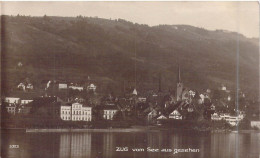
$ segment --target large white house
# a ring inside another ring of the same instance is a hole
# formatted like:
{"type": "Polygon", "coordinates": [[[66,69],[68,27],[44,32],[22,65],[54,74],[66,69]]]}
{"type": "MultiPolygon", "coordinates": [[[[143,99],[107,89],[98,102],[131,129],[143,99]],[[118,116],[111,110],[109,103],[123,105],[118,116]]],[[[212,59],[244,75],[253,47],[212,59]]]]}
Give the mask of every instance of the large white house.
{"type": "Polygon", "coordinates": [[[92,107],[84,107],[82,104],[78,103],[73,103],[71,106],[67,105],[65,105],[61,106],[60,116],[62,120],[69,121],[67,120],[78,121],[92,121],[92,107]]]}

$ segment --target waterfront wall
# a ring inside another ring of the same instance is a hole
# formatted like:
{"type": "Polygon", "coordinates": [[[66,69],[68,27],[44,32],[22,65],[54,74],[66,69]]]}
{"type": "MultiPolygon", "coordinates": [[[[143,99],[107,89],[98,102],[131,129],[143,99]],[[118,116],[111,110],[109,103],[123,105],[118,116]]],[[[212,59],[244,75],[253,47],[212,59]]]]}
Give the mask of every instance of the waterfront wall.
{"type": "Polygon", "coordinates": [[[29,133],[47,132],[65,132],[63,133],[70,132],[143,132],[147,130],[148,129],[142,129],[131,128],[127,129],[26,129],[26,132],[29,133]]]}

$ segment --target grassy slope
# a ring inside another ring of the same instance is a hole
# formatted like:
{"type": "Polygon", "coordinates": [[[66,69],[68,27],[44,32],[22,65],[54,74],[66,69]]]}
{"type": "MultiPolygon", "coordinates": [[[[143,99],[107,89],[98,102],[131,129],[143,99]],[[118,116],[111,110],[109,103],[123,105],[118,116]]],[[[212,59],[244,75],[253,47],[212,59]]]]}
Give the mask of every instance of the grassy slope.
{"type": "Polygon", "coordinates": [[[180,63],[182,70],[182,75],[185,85],[194,88],[210,88],[218,86],[222,83],[226,84],[230,87],[234,87],[236,79],[236,55],[239,48],[240,56],[240,77],[241,87],[249,91],[252,89],[257,90],[258,80],[259,60],[258,46],[255,39],[249,39],[239,34],[221,31],[210,31],[200,28],[183,25],[170,26],[166,25],[151,27],[144,25],[135,24],[122,20],[112,20],[92,18],[34,17],[6,17],[4,20],[4,28],[3,33],[4,45],[2,57],[4,69],[3,78],[5,89],[11,87],[28,76],[34,83],[38,83],[43,79],[64,79],[72,81],[82,81],[86,80],[87,76],[91,76],[97,82],[102,91],[111,88],[118,92],[122,89],[123,81],[127,81],[128,85],[132,85],[135,80],[134,66],[136,60],[137,70],[137,84],[139,89],[156,89],[158,84],[158,73],[162,72],[163,89],[175,88],[177,64],[180,63]],[[17,68],[17,64],[20,60],[23,64],[23,68],[17,68]],[[239,38],[239,46],[237,43],[239,38]]]}

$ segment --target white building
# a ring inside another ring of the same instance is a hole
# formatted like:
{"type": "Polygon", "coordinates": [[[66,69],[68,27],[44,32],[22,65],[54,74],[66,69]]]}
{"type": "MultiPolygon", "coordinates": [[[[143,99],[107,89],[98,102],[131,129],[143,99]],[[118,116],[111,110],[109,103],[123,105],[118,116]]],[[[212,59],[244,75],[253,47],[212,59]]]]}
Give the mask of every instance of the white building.
{"type": "Polygon", "coordinates": [[[169,114],[169,119],[173,119],[182,120],[182,116],[178,110],[174,110],[173,112],[169,114]]]}
{"type": "Polygon", "coordinates": [[[6,97],[4,101],[7,103],[12,104],[19,104],[20,102],[20,98],[12,97],[6,97]]]}
{"type": "Polygon", "coordinates": [[[64,105],[62,106],[61,107],[60,116],[62,120],[71,120],[71,106],[68,106],[64,105]]]}
{"type": "Polygon", "coordinates": [[[72,106],[72,121],[81,121],[82,119],[81,120],[82,116],[81,118],[82,112],[82,104],[78,103],[73,103],[72,106]]]}
{"type": "Polygon", "coordinates": [[[114,108],[107,108],[103,110],[103,118],[107,120],[113,120],[114,115],[118,112],[118,109],[114,108]]]}
{"type": "Polygon", "coordinates": [[[144,97],[138,97],[138,102],[142,102],[142,103],[146,102],[147,99],[144,97]]]}
{"type": "Polygon", "coordinates": [[[59,89],[67,89],[68,87],[67,83],[59,83],[58,86],[59,89]]]}
{"type": "Polygon", "coordinates": [[[16,105],[12,104],[10,104],[5,108],[7,108],[7,112],[14,115],[16,114],[16,105]]]}
{"type": "Polygon", "coordinates": [[[168,118],[164,115],[162,114],[158,116],[157,119],[158,120],[164,120],[168,118]]]}
{"type": "Polygon", "coordinates": [[[82,121],[92,121],[92,107],[82,107],[82,121]]]}
{"type": "Polygon", "coordinates": [[[21,105],[26,104],[27,104],[33,101],[33,100],[26,99],[22,99],[21,101],[21,105]]]}
{"type": "Polygon", "coordinates": [[[71,106],[67,105],[61,106],[60,116],[62,120],[66,120],[79,121],[92,121],[92,107],[84,107],[82,104],[78,103],[73,103],[71,106]]]}

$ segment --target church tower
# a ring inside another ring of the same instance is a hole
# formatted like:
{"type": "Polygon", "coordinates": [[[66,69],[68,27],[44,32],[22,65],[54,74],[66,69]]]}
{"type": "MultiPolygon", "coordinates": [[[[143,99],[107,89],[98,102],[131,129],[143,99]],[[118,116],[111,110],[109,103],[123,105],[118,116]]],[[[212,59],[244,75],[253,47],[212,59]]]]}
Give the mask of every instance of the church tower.
{"type": "Polygon", "coordinates": [[[177,101],[181,101],[182,99],[183,85],[182,81],[181,80],[180,67],[178,64],[178,72],[177,81],[176,96],[177,101]]]}

